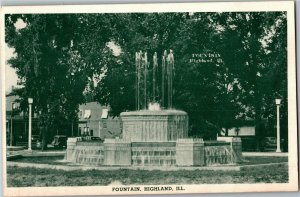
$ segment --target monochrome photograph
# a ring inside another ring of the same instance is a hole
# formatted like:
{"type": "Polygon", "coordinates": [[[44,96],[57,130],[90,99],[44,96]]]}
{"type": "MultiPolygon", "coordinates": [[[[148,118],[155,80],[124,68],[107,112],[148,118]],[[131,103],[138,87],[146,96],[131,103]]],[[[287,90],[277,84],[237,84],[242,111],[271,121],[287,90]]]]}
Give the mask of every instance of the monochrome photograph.
{"type": "Polygon", "coordinates": [[[1,7],[1,55],[2,119],[3,175],[5,195],[12,196],[158,194],[275,191],[298,191],[297,127],[295,36],[294,6],[293,1],[277,2],[144,4],[81,6],[1,7]]]}

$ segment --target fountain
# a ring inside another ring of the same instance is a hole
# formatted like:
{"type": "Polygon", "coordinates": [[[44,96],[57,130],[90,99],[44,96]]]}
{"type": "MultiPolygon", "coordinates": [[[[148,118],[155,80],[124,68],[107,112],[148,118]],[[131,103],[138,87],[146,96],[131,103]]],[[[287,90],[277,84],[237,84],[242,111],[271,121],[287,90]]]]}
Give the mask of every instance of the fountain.
{"type": "Polygon", "coordinates": [[[226,137],[220,137],[215,141],[204,141],[198,137],[198,139],[188,138],[188,114],[183,111],[173,109],[172,99],[173,95],[174,57],[172,50],[168,54],[166,50],[162,56],[161,73],[161,84],[159,88],[157,81],[158,69],[157,53],[154,53],[152,70],[149,69],[150,65],[147,59],[147,53],[137,52],[136,57],[136,111],[122,112],[120,115],[123,127],[123,135],[121,139],[107,139],[103,142],[85,141],[80,141],[81,138],[68,138],[66,156],[66,160],[70,162],[86,165],[101,166],[210,166],[217,165],[234,164],[242,160],[241,146],[241,142],[240,138],[226,137]],[[152,80],[149,80],[149,75],[152,71],[152,80]],[[151,89],[148,81],[152,81],[151,89]],[[160,105],[156,100],[160,100],[160,105]]]}

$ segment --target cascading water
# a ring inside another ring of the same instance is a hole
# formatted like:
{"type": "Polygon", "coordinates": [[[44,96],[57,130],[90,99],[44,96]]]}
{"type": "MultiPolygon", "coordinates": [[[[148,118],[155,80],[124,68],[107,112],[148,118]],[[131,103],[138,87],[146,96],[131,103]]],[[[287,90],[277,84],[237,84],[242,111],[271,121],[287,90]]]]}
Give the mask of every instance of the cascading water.
{"type": "Polygon", "coordinates": [[[104,164],[103,163],[104,157],[103,159],[104,150],[103,143],[99,142],[77,142],[77,145],[75,146],[73,151],[67,152],[67,157],[66,155],[65,160],[73,162],[80,164],[95,166],[99,166],[104,164]]]}
{"type": "Polygon", "coordinates": [[[231,164],[235,163],[235,156],[233,153],[232,148],[230,145],[226,145],[225,144],[221,145],[211,145],[205,146],[205,162],[207,166],[217,165],[224,164],[231,164]]]}
{"type": "Polygon", "coordinates": [[[150,142],[146,143],[133,143],[132,146],[132,165],[139,166],[172,166],[176,165],[176,144],[173,142],[161,142],[163,143],[155,142],[150,142]]]}

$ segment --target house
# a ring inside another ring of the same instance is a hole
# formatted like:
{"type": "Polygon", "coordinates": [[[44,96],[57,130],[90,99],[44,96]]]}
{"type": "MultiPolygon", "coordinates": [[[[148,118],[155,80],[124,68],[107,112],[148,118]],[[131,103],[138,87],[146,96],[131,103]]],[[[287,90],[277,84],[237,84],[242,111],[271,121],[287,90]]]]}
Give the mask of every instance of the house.
{"type": "Polygon", "coordinates": [[[113,138],[117,137],[121,135],[122,129],[121,121],[119,117],[113,117],[109,115],[109,107],[105,106],[101,106],[98,102],[88,102],[90,103],[83,104],[79,106],[79,111],[78,116],[79,120],[78,125],[78,136],[87,136],[85,135],[99,137],[102,139],[109,138],[113,138]]]}
{"type": "MultiPolygon", "coordinates": [[[[19,97],[17,96],[7,94],[6,97],[6,141],[7,145],[12,145],[14,146],[19,144],[22,142],[27,142],[28,140],[28,116],[27,112],[21,111],[20,112],[19,105],[20,105],[18,101],[19,97]]],[[[33,113],[32,124],[32,135],[38,135],[39,133],[37,125],[37,114],[33,113]]]]}
{"type": "Polygon", "coordinates": [[[247,136],[255,136],[255,127],[253,126],[243,126],[236,128],[232,128],[228,130],[228,136],[240,136],[238,137],[247,136]]]}
{"type": "MultiPolygon", "coordinates": [[[[246,120],[242,121],[235,127],[228,129],[228,136],[231,137],[240,137],[242,141],[242,147],[243,151],[252,151],[256,149],[256,140],[255,129],[255,125],[253,120],[246,120]]],[[[224,136],[225,136],[225,130],[223,127],[223,132],[220,133],[224,136]]]]}

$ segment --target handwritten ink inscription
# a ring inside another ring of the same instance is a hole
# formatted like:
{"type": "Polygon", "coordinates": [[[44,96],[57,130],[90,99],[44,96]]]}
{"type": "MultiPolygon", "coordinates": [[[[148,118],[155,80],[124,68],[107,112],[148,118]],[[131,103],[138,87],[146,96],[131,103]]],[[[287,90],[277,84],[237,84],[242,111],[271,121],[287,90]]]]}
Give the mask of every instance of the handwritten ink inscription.
{"type": "Polygon", "coordinates": [[[189,59],[189,63],[222,63],[222,59],[220,54],[218,53],[208,52],[210,53],[195,53],[191,54],[191,58],[189,59]]]}

